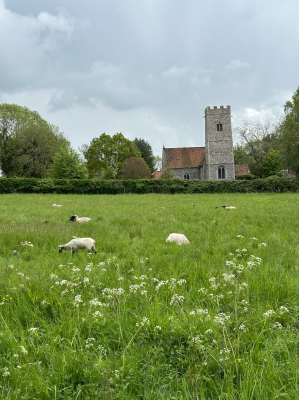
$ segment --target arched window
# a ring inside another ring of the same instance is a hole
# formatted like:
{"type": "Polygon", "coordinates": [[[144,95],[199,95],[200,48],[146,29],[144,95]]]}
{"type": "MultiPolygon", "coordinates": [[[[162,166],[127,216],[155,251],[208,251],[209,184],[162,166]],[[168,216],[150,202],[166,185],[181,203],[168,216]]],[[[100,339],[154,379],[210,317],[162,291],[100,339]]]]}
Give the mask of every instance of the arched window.
{"type": "Polygon", "coordinates": [[[223,167],[219,167],[218,170],[218,179],[225,179],[225,168],[223,167]]]}
{"type": "Polygon", "coordinates": [[[185,179],[189,180],[189,174],[185,174],[184,176],[184,180],[185,179]]]}
{"type": "Polygon", "coordinates": [[[223,131],[222,125],[223,124],[219,122],[218,124],[217,122],[217,131],[223,131]]]}

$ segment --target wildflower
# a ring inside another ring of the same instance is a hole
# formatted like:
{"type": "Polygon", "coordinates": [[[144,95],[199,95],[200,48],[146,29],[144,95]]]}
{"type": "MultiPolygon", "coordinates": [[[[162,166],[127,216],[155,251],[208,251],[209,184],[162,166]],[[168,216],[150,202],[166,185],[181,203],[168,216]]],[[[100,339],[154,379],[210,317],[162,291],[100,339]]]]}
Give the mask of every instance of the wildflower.
{"type": "Polygon", "coordinates": [[[38,330],[40,328],[34,327],[31,328],[27,331],[30,332],[34,332],[38,330]]]}
{"type": "Polygon", "coordinates": [[[262,243],[259,244],[259,247],[266,247],[267,245],[267,244],[262,242],[262,243]]]}
{"type": "Polygon", "coordinates": [[[66,288],[65,290],[61,292],[61,296],[64,296],[65,294],[69,292],[70,291],[66,288]]]}
{"type": "Polygon", "coordinates": [[[136,323],[136,326],[139,327],[139,326],[142,327],[146,325],[149,325],[150,322],[148,318],[147,317],[143,317],[141,322],[140,323],[136,323]]]}
{"type": "Polygon", "coordinates": [[[141,294],[142,295],[146,296],[147,295],[147,291],[146,292],[145,290],[140,292],[141,294]]]}
{"type": "Polygon", "coordinates": [[[280,322],[275,322],[273,325],[279,329],[282,329],[283,328],[282,324],[278,323],[280,322]]]}
{"type": "Polygon", "coordinates": [[[24,355],[28,354],[28,351],[23,347],[25,346],[20,346],[21,350],[21,351],[24,355]]]}
{"type": "Polygon", "coordinates": [[[120,288],[116,288],[110,289],[111,288],[107,288],[103,289],[103,294],[107,294],[111,296],[113,295],[115,296],[119,296],[124,294],[124,289],[120,288]]]}
{"type": "Polygon", "coordinates": [[[19,272],[18,275],[22,276],[23,278],[24,276],[24,274],[19,272]]]}
{"type": "Polygon", "coordinates": [[[10,265],[9,268],[14,269],[14,265],[10,265]]]}
{"type": "Polygon", "coordinates": [[[119,277],[118,280],[119,281],[123,281],[125,279],[123,277],[119,277]]]}
{"type": "Polygon", "coordinates": [[[73,267],[72,271],[75,272],[81,271],[80,270],[80,268],[73,267]]]}
{"type": "Polygon", "coordinates": [[[90,301],[89,302],[91,306],[104,306],[102,307],[108,306],[104,303],[99,302],[97,298],[94,299],[90,301]]]}
{"type": "Polygon", "coordinates": [[[14,357],[17,358],[20,356],[18,354],[14,354],[14,357]]]}
{"type": "Polygon", "coordinates": [[[154,329],[155,332],[160,331],[161,331],[161,327],[160,326],[156,326],[154,329]]]}
{"type": "Polygon", "coordinates": [[[169,321],[173,321],[174,320],[174,316],[170,316],[169,319],[169,321]]]}
{"type": "Polygon", "coordinates": [[[184,285],[182,284],[187,283],[186,279],[181,279],[176,283],[179,285],[184,285]]]}
{"type": "Polygon", "coordinates": [[[91,268],[87,266],[86,266],[84,270],[88,272],[92,271],[91,270],[91,268]]]}
{"type": "Polygon", "coordinates": [[[230,316],[225,314],[226,313],[219,313],[217,317],[216,315],[214,318],[214,323],[222,325],[226,325],[225,324],[228,320],[229,322],[230,316]]]}
{"type": "Polygon", "coordinates": [[[253,237],[249,239],[253,240],[257,240],[257,238],[253,237]]]}
{"type": "Polygon", "coordinates": [[[202,340],[198,337],[194,337],[190,340],[191,342],[192,343],[197,346],[201,349],[204,350],[205,348],[202,344],[202,340]]]}
{"type": "Polygon", "coordinates": [[[276,314],[274,310],[269,310],[262,315],[266,318],[270,317],[275,314],[276,314]]]}
{"type": "Polygon", "coordinates": [[[247,252],[247,249],[242,249],[242,252],[247,252]]]}
{"type": "Polygon", "coordinates": [[[178,304],[182,304],[184,299],[184,296],[179,296],[176,294],[175,293],[172,297],[171,302],[170,300],[170,305],[178,304]]]}
{"type": "Polygon", "coordinates": [[[231,350],[227,348],[224,348],[220,350],[220,355],[224,354],[228,354],[232,351],[231,350]]]}
{"type": "Polygon", "coordinates": [[[243,238],[243,236],[239,234],[238,236],[237,234],[237,238],[243,238]]]}
{"type": "Polygon", "coordinates": [[[99,350],[101,354],[105,354],[106,352],[106,348],[105,350],[104,346],[100,345],[97,347],[97,350],[99,350]]]}
{"type": "Polygon", "coordinates": [[[17,368],[21,369],[22,367],[18,365],[17,368]]]}
{"type": "Polygon", "coordinates": [[[87,277],[86,276],[83,280],[84,285],[85,284],[89,283],[89,278],[87,277]]]}
{"type": "Polygon", "coordinates": [[[208,290],[206,288],[202,288],[197,291],[200,292],[204,293],[208,290]]]}
{"type": "Polygon", "coordinates": [[[82,298],[81,300],[81,295],[76,295],[74,301],[75,304],[80,305],[78,304],[83,302],[82,298]]]}
{"type": "Polygon", "coordinates": [[[241,284],[241,286],[246,287],[248,287],[248,284],[244,282],[244,283],[241,284]]]}
{"type": "Polygon", "coordinates": [[[4,371],[3,376],[5,377],[10,375],[10,373],[7,367],[4,367],[4,371]]]}
{"type": "Polygon", "coordinates": [[[245,332],[246,330],[245,326],[246,325],[242,324],[238,327],[240,328],[238,329],[245,332]]]}
{"type": "Polygon", "coordinates": [[[95,341],[95,339],[93,338],[89,338],[85,341],[86,347],[87,348],[88,348],[92,346],[93,346],[93,341],[95,341]]]}
{"type": "Polygon", "coordinates": [[[58,278],[58,276],[53,273],[50,275],[51,280],[52,278],[53,280],[58,278]]]}
{"type": "Polygon", "coordinates": [[[287,308],[283,306],[281,306],[280,309],[280,313],[283,314],[285,312],[289,312],[288,308],[287,308]]]}
{"type": "Polygon", "coordinates": [[[205,334],[212,333],[213,333],[213,330],[211,328],[207,330],[206,329],[205,334]]]}

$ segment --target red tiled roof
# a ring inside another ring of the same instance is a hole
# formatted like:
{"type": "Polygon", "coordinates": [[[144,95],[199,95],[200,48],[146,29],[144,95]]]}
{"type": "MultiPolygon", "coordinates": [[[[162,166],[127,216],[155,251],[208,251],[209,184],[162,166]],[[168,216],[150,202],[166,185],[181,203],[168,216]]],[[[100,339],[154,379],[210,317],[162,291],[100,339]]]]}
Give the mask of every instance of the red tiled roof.
{"type": "Polygon", "coordinates": [[[155,171],[151,174],[153,179],[159,179],[161,177],[162,173],[162,171],[155,171]]]}
{"type": "Polygon", "coordinates": [[[235,176],[242,175],[250,174],[250,172],[247,164],[243,165],[235,165],[235,176]]]}
{"type": "Polygon", "coordinates": [[[165,148],[166,164],[168,168],[189,168],[201,166],[205,163],[205,147],[187,147],[185,148],[165,148]]]}
{"type": "Polygon", "coordinates": [[[284,178],[288,178],[287,179],[291,178],[295,178],[296,177],[296,173],[295,171],[291,171],[287,173],[284,175],[284,178]]]}

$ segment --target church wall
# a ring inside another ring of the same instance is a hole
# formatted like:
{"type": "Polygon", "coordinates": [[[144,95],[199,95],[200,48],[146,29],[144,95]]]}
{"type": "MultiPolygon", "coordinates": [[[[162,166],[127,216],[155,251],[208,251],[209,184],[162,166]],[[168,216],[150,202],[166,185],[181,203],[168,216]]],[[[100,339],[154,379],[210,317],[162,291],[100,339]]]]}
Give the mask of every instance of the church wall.
{"type": "Polygon", "coordinates": [[[172,171],[174,175],[174,178],[183,179],[184,179],[184,175],[189,175],[189,180],[194,179],[200,179],[199,168],[195,167],[197,168],[173,168],[172,171]]]}
{"type": "Polygon", "coordinates": [[[234,180],[235,178],[234,158],[233,151],[232,131],[231,124],[231,110],[229,105],[226,109],[221,105],[220,108],[214,107],[212,110],[209,106],[205,110],[205,134],[206,154],[205,175],[205,179],[218,180],[218,167],[225,167],[225,179],[234,180]]]}

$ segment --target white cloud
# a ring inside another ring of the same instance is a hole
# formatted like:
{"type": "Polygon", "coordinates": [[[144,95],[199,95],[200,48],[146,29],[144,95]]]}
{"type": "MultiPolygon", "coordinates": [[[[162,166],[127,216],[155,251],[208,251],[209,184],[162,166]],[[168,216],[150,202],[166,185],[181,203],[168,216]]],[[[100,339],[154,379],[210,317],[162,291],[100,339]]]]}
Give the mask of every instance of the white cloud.
{"type": "Polygon", "coordinates": [[[239,59],[236,59],[231,61],[226,65],[226,69],[232,70],[239,69],[249,68],[250,66],[251,65],[247,62],[243,62],[239,59]]]}

